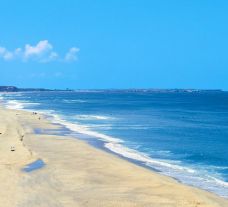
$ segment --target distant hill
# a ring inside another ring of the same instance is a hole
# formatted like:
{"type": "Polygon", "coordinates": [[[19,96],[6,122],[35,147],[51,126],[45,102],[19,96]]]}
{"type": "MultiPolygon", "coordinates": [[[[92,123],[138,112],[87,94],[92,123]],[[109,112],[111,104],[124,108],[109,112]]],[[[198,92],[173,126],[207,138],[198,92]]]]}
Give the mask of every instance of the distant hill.
{"type": "Polygon", "coordinates": [[[17,92],[19,89],[17,87],[13,86],[0,86],[0,91],[3,92],[17,92]]]}

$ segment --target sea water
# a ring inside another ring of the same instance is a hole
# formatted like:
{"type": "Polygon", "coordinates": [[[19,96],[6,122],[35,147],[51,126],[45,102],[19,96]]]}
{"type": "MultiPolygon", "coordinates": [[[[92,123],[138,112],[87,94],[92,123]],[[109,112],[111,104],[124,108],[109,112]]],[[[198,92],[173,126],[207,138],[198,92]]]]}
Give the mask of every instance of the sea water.
{"type": "Polygon", "coordinates": [[[102,143],[102,147],[110,151],[128,159],[155,170],[162,174],[170,176],[186,184],[201,188],[215,193],[223,197],[228,197],[228,92],[209,92],[205,91],[193,92],[178,92],[124,91],[115,91],[95,90],[93,91],[43,92],[7,93],[1,94],[1,103],[9,108],[35,111],[43,113],[49,117],[52,121],[63,125],[71,131],[71,135],[87,140],[96,140],[102,143]]]}

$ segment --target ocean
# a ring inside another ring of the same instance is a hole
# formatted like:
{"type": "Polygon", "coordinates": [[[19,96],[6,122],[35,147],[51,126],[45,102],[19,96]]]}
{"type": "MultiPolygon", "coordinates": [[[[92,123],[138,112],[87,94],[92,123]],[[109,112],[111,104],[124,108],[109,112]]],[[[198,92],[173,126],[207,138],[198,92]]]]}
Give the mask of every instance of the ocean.
{"type": "Polygon", "coordinates": [[[205,91],[195,92],[177,92],[123,91],[87,90],[89,91],[43,92],[32,92],[2,93],[0,96],[0,103],[11,109],[20,109],[39,112],[45,114],[48,119],[65,127],[72,136],[82,139],[95,146],[116,154],[124,158],[168,176],[172,177],[183,183],[213,192],[220,196],[228,198],[228,92],[209,92],[205,91]]]}

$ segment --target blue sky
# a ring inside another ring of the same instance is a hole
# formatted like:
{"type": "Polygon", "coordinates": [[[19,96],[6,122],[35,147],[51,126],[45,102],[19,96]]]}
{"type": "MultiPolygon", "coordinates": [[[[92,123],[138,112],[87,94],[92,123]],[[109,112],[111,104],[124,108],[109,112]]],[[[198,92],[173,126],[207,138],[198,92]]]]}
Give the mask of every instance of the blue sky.
{"type": "Polygon", "coordinates": [[[227,1],[193,0],[189,1],[175,0],[112,0],[108,1],[102,0],[65,0],[47,1],[42,0],[32,1],[2,0],[0,8],[0,85],[15,85],[21,87],[74,88],[147,88],[220,88],[228,91],[228,25],[228,5],[227,1]]]}

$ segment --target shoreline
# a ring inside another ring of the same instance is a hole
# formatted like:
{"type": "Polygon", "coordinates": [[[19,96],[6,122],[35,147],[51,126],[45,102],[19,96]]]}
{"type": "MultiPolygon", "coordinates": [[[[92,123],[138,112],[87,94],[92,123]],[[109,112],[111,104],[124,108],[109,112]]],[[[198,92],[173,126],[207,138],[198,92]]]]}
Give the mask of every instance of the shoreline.
{"type": "MultiPolygon", "coordinates": [[[[152,158],[146,157],[138,151],[134,151],[134,150],[127,147],[125,147],[124,151],[118,152],[117,152],[109,147],[105,146],[107,145],[113,143],[108,140],[104,139],[100,139],[99,137],[91,136],[87,134],[84,134],[75,130],[71,128],[72,124],[72,123],[66,120],[59,119],[58,117],[57,121],[58,120],[57,122],[55,117],[57,115],[55,114],[52,115],[49,115],[45,116],[50,122],[54,121],[54,125],[55,124],[61,128],[58,132],[59,133],[52,132],[56,135],[71,136],[75,138],[83,141],[94,147],[116,156],[121,159],[123,159],[139,166],[150,170],[153,172],[169,177],[182,184],[204,190],[211,193],[218,195],[218,196],[223,198],[228,199],[227,194],[226,192],[226,196],[222,196],[221,190],[219,194],[217,191],[215,191],[209,190],[209,188],[205,188],[205,186],[198,184],[200,183],[195,184],[195,185],[190,182],[184,181],[172,175],[168,175],[164,173],[164,170],[160,170],[153,165],[153,164],[157,165],[156,160],[151,166],[151,164],[147,164],[149,158],[152,162],[152,158]],[[128,156],[127,152],[128,153],[129,151],[134,153],[140,156],[141,157],[128,156]],[[69,122],[70,126],[69,128],[68,124],[69,122]]],[[[183,168],[183,169],[191,171],[193,169],[183,166],[179,165],[175,167],[183,168]]],[[[114,142],[120,138],[113,138],[114,142]]],[[[122,140],[119,144],[123,147],[122,142],[122,140]]],[[[170,164],[164,162],[163,164],[170,164]]],[[[161,166],[161,161],[159,163],[161,166]]],[[[166,169],[167,171],[170,169],[166,169]]]]}
{"type": "Polygon", "coordinates": [[[0,154],[1,164],[0,179],[1,183],[6,180],[0,191],[0,201],[6,203],[6,206],[95,206],[190,206],[226,206],[228,201],[214,194],[192,187],[183,184],[169,177],[157,173],[129,162],[111,153],[107,153],[73,137],[47,134],[35,134],[34,129],[49,130],[59,130],[58,126],[41,117],[40,121],[37,115],[34,115],[30,112],[0,108],[1,126],[0,128],[2,140],[0,154]],[[38,159],[42,159],[46,165],[42,168],[29,173],[24,173],[21,169],[26,165],[38,159]],[[11,144],[15,147],[15,152],[10,151],[11,144]],[[13,195],[17,195],[15,200],[9,199],[13,195]],[[9,184],[10,188],[8,192],[4,191],[9,184]],[[12,173],[13,177],[9,177],[12,173]]]}
{"type": "MultiPolygon", "coordinates": [[[[124,139],[111,135],[112,133],[108,133],[88,128],[87,128],[86,124],[80,122],[76,123],[63,114],[49,108],[40,109],[39,105],[43,105],[37,101],[31,102],[31,100],[21,101],[14,97],[13,99],[3,98],[3,104],[6,108],[11,109],[27,111],[31,112],[35,111],[45,116],[53,124],[61,125],[64,129],[60,129],[65,131],[66,135],[73,136],[78,139],[89,142],[93,139],[92,144],[96,147],[98,143],[98,147],[121,158],[139,165],[151,170],[172,178],[186,185],[191,186],[211,192],[219,196],[228,199],[228,189],[227,191],[228,183],[224,179],[226,175],[224,173],[220,175],[218,168],[223,170],[223,166],[211,166],[215,168],[215,172],[210,172],[210,166],[202,166],[197,166],[197,162],[191,163],[185,162],[185,160],[177,159],[173,156],[168,158],[161,154],[157,157],[156,153],[152,154],[147,152],[144,154],[143,150],[138,150],[133,147],[126,145],[124,139]],[[70,131],[70,135],[66,132],[70,131]]],[[[102,117],[108,119],[111,117],[105,116],[102,117]]],[[[53,133],[57,135],[61,135],[54,132],[53,133]]],[[[88,118],[88,115],[84,116],[88,118]]]]}

